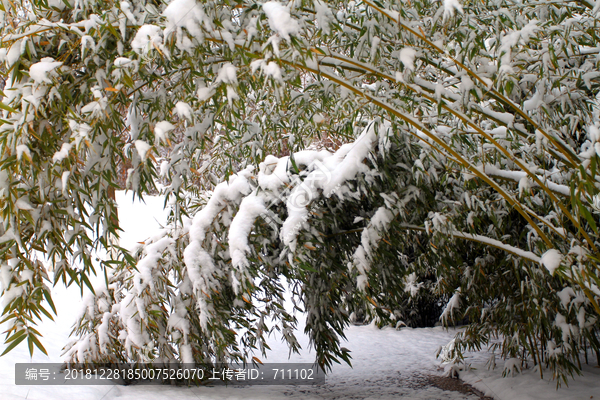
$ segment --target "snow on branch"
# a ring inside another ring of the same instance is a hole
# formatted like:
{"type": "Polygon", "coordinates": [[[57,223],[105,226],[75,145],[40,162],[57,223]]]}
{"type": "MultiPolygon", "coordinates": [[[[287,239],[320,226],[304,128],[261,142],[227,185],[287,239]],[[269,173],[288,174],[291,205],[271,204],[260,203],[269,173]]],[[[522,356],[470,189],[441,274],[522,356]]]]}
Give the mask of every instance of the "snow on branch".
{"type": "MultiPolygon", "coordinates": [[[[520,183],[524,179],[528,179],[528,174],[523,171],[518,171],[504,170],[500,169],[493,165],[487,164],[485,166],[485,172],[487,175],[494,176],[511,180],[520,183]]],[[[538,178],[552,191],[559,194],[566,196],[570,196],[571,194],[570,188],[568,186],[555,183],[544,177],[538,175],[538,178]]],[[[537,187],[539,186],[536,182],[531,182],[529,187],[537,187]]]]}
{"type": "Polygon", "coordinates": [[[498,240],[483,236],[479,235],[456,231],[450,232],[452,236],[469,240],[492,246],[518,256],[525,259],[538,263],[541,261],[540,257],[536,255],[532,252],[523,250],[506,244],[498,240]]]}

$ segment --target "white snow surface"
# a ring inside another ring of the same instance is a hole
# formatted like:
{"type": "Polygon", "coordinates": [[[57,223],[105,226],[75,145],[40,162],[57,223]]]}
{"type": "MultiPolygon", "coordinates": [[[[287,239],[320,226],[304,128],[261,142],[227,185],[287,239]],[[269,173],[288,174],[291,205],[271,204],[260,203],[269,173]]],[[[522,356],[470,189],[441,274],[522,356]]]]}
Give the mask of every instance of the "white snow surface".
{"type": "Polygon", "coordinates": [[[175,32],[177,39],[177,46],[184,51],[190,51],[193,47],[193,43],[183,32],[184,28],[192,38],[202,42],[204,37],[203,28],[210,32],[213,28],[209,19],[206,15],[203,7],[201,3],[195,0],[172,0],[162,14],[166,17],[165,29],[163,33],[165,40],[171,34],[175,32]]]}
{"type": "Polygon", "coordinates": [[[200,87],[197,91],[198,100],[202,101],[206,101],[207,100],[215,94],[215,90],[211,87],[200,87]]]}
{"type": "MultiPolygon", "coordinates": [[[[71,326],[80,309],[85,311],[86,305],[80,298],[79,290],[75,285],[68,289],[59,284],[51,290],[59,313],[54,322],[46,319],[38,329],[45,335],[42,340],[50,356],[44,356],[39,350],[30,358],[25,342],[0,359],[0,397],[4,400],[53,400],[84,399],[88,400],[191,399],[211,400],[222,399],[266,400],[287,398],[292,399],[390,399],[394,398],[417,399],[477,399],[476,396],[442,390],[423,383],[428,374],[441,375],[440,361],[435,358],[436,349],[449,342],[457,331],[453,329],[447,331],[440,327],[415,329],[404,328],[399,331],[391,328],[378,329],[372,326],[350,326],[347,330],[347,341],[341,344],[351,350],[353,368],[343,364],[335,366],[322,386],[179,387],[167,386],[15,386],[14,381],[14,363],[62,362],[61,349],[67,342],[71,326]]],[[[584,375],[570,380],[568,388],[557,389],[547,370],[543,381],[530,369],[525,369],[512,377],[502,378],[502,368],[489,370],[483,366],[490,353],[483,352],[467,353],[465,361],[475,368],[460,374],[463,379],[488,395],[498,399],[540,400],[545,399],[595,399],[600,391],[600,369],[583,365],[584,375]]],[[[120,222],[124,232],[121,238],[121,245],[128,247],[152,234],[165,220],[164,199],[148,196],[144,203],[131,201],[131,193],[117,192],[120,222]]],[[[299,315],[300,325],[297,334],[303,349],[301,353],[288,358],[288,350],[278,337],[271,337],[269,343],[272,348],[265,358],[256,354],[263,362],[314,362],[314,353],[308,350],[308,339],[303,333],[303,316],[299,315]]],[[[168,321],[175,328],[186,331],[177,321],[168,321]]],[[[7,346],[0,344],[0,353],[7,346]]],[[[504,365],[504,360],[497,360],[500,366],[504,365]]]]}
{"type": "Polygon", "coordinates": [[[22,40],[16,40],[12,45],[7,51],[3,49],[4,51],[0,57],[0,61],[5,61],[7,64],[8,69],[19,60],[26,47],[22,45],[26,42],[22,40]]]}
{"type": "Polygon", "coordinates": [[[184,118],[190,121],[194,120],[193,119],[193,110],[190,105],[182,101],[180,101],[176,103],[175,111],[177,115],[181,118],[184,118]]]}
{"type": "Polygon", "coordinates": [[[176,127],[169,122],[167,121],[161,121],[156,124],[154,129],[155,135],[155,141],[158,142],[166,142],[168,132],[169,132],[175,128],[176,127]]]}
{"type": "Polygon", "coordinates": [[[245,254],[250,252],[248,237],[257,217],[267,211],[263,199],[252,194],[243,199],[240,205],[239,210],[231,223],[228,238],[230,248],[230,252],[233,266],[243,273],[248,263],[245,254]]]}
{"type": "Polygon", "coordinates": [[[551,380],[549,371],[544,370],[544,380],[540,379],[540,375],[531,368],[522,370],[513,376],[502,378],[502,368],[488,370],[484,365],[483,354],[475,354],[470,356],[467,361],[474,361],[478,368],[460,373],[460,378],[486,395],[499,399],[532,400],[542,399],[553,400],[561,400],[570,399],[575,400],[596,399],[600,390],[600,370],[590,365],[582,365],[583,376],[578,376],[569,381],[569,388],[563,387],[556,389],[556,382],[551,380]]]}
{"type": "Polygon", "coordinates": [[[115,59],[113,63],[116,67],[121,68],[127,67],[128,66],[133,62],[131,59],[124,57],[119,57],[115,59]]]}
{"type": "Polygon", "coordinates": [[[550,249],[543,254],[540,263],[545,267],[546,267],[550,274],[553,275],[555,270],[559,267],[562,260],[562,254],[558,250],[554,249],[550,249]]]}
{"type": "Polygon", "coordinates": [[[145,54],[149,52],[153,46],[162,46],[162,31],[159,26],[151,25],[143,25],[138,31],[135,36],[131,43],[132,48],[137,52],[145,54]]]}
{"type": "Polygon", "coordinates": [[[306,224],[308,213],[307,207],[317,194],[317,190],[322,190],[324,196],[328,198],[335,195],[341,198],[345,195],[344,184],[353,179],[360,173],[368,170],[364,161],[378,137],[374,124],[370,123],[363,131],[355,142],[343,145],[333,154],[325,152],[313,152],[307,151],[296,153],[294,157],[296,162],[305,165],[312,165],[312,170],[301,184],[295,186],[287,199],[286,204],[288,215],[282,226],[280,234],[282,241],[294,252],[296,245],[296,240],[299,232],[306,224]]]}
{"type": "Polygon", "coordinates": [[[39,62],[31,65],[29,70],[30,76],[37,84],[52,84],[51,76],[56,75],[55,69],[59,67],[64,63],[60,62],[56,62],[52,57],[46,57],[39,62]]]}
{"type": "Polygon", "coordinates": [[[456,10],[460,13],[463,13],[463,9],[462,6],[458,0],[444,0],[444,18],[448,18],[454,16],[456,10]]]}
{"type": "Polygon", "coordinates": [[[277,81],[282,84],[284,83],[282,74],[281,70],[277,64],[272,61],[267,64],[263,59],[252,61],[251,66],[252,71],[254,74],[259,67],[262,73],[267,76],[271,77],[277,81]]]}
{"type": "Polygon", "coordinates": [[[63,143],[60,150],[53,155],[53,162],[55,163],[60,162],[66,158],[67,158],[72,147],[73,146],[69,143],[63,143]]]}
{"type": "Polygon", "coordinates": [[[414,63],[416,56],[416,51],[412,48],[408,47],[404,47],[406,48],[401,49],[399,54],[399,58],[402,63],[406,69],[410,70],[414,70],[414,63]]]}
{"type": "Polygon", "coordinates": [[[30,160],[31,158],[31,154],[29,148],[26,146],[28,145],[17,145],[16,147],[17,155],[17,159],[22,159],[23,155],[26,155],[30,160]]]}
{"type": "Polygon", "coordinates": [[[237,77],[236,73],[237,69],[232,63],[226,63],[220,68],[216,82],[223,82],[228,84],[237,85],[237,77]]]}
{"type": "Polygon", "coordinates": [[[318,25],[323,31],[325,34],[329,34],[330,30],[329,25],[330,21],[335,21],[335,17],[334,17],[332,12],[325,3],[319,0],[314,0],[314,5],[316,13],[316,18],[318,25]]]}
{"type": "Polygon", "coordinates": [[[289,8],[278,2],[274,1],[270,1],[262,5],[265,14],[266,12],[271,29],[287,40],[290,40],[290,34],[294,35],[299,33],[300,27],[297,21],[291,17],[289,8]]]}
{"type": "Polygon", "coordinates": [[[141,140],[137,140],[133,143],[135,143],[136,150],[137,150],[143,162],[146,160],[148,151],[152,147],[146,142],[141,140]]]}

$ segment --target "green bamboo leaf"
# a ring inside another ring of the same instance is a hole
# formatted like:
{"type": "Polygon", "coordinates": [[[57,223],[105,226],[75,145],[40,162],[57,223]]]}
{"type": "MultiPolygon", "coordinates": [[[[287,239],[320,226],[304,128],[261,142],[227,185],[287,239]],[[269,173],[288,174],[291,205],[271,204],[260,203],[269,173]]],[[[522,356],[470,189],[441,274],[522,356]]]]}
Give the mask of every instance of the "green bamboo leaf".
{"type": "Polygon", "coordinates": [[[12,113],[17,113],[18,111],[7,105],[1,102],[0,103],[0,109],[2,109],[8,111],[12,113]]]}
{"type": "Polygon", "coordinates": [[[92,284],[91,283],[87,275],[88,274],[82,273],[80,274],[81,278],[81,279],[89,289],[94,295],[96,294],[92,284]]]}
{"type": "Polygon", "coordinates": [[[16,332],[7,339],[6,342],[7,343],[11,342],[17,339],[21,336],[26,334],[26,331],[23,329],[16,332]]]}
{"type": "Polygon", "coordinates": [[[24,334],[14,341],[4,350],[2,354],[0,354],[0,357],[3,356],[9,352],[13,349],[24,340],[27,335],[25,334],[24,334]]]}
{"type": "Polygon", "coordinates": [[[47,356],[48,356],[48,354],[46,350],[36,335],[30,335],[31,339],[35,345],[40,351],[47,356]]]}
{"type": "MultiPolygon", "coordinates": [[[[10,313],[0,321],[0,324],[2,324],[12,319],[16,318],[15,314],[11,313],[10,313]]],[[[5,312],[5,313],[3,315],[7,313],[5,312]]],[[[4,310],[6,311],[6,309],[4,310]]]]}
{"type": "Polygon", "coordinates": [[[38,304],[38,309],[51,320],[54,321],[53,316],[40,304],[39,306],[38,304]]]}
{"type": "Polygon", "coordinates": [[[54,314],[57,315],[56,307],[55,307],[50,291],[44,288],[43,291],[43,293],[44,297],[50,306],[54,314]]]}
{"type": "Polygon", "coordinates": [[[27,342],[30,355],[31,356],[33,356],[33,352],[34,350],[33,346],[34,346],[32,338],[32,334],[28,334],[27,337],[27,342]]]}
{"type": "Polygon", "coordinates": [[[598,229],[595,222],[593,217],[589,210],[588,210],[586,206],[584,206],[577,198],[577,203],[581,212],[590,225],[593,230],[597,235],[598,233],[598,229]]]}

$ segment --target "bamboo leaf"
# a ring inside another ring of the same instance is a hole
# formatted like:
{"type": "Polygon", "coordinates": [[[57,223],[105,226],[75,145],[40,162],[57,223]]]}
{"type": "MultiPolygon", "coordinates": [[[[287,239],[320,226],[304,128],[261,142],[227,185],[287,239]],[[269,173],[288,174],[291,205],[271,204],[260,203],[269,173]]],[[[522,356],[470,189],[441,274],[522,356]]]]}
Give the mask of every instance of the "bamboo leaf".
{"type": "Polygon", "coordinates": [[[3,356],[8,353],[24,340],[27,336],[25,333],[21,335],[15,340],[13,342],[7,346],[7,347],[0,356],[0,357],[3,356]]]}

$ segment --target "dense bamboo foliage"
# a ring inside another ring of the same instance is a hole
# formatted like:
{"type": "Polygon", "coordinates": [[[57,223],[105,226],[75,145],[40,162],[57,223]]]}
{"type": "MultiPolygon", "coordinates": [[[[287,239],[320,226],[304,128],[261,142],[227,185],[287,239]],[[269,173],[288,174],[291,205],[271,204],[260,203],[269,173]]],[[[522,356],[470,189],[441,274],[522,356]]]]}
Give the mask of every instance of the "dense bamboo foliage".
{"type": "Polygon", "coordinates": [[[443,323],[467,322],[467,329],[456,338],[452,358],[458,363],[464,350],[491,344],[503,357],[528,362],[564,381],[579,370],[589,351],[599,351],[600,251],[598,242],[600,127],[598,104],[600,49],[600,2],[490,1],[268,1],[47,1],[3,2],[0,58],[5,81],[0,122],[0,253],[4,320],[9,322],[7,351],[24,340],[43,349],[35,323],[54,312],[48,282],[76,283],[91,292],[74,333],[78,339],[67,348],[69,356],[78,361],[179,361],[203,363],[246,358],[252,348],[264,349],[266,333],[278,328],[294,351],[296,318],[282,307],[284,291],[290,288],[298,308],[307,312],[307,331],[323,368],[350,355],[339,343],[347,324],[359,313],[381,325],[431,324],[428,314],[438,314],[443,323]],[[128,189],[140,196],[156,191],[159,182],[172,210],[170,226],[148,239],[134,256],[116,245],[118,227],[114,189],[128,189]],[[93,273],[106,275],[105,287],[92,288],[88,277],[93,273]],[[106,251],[107,256],[98,262],[93,257],[106,251]]]}

